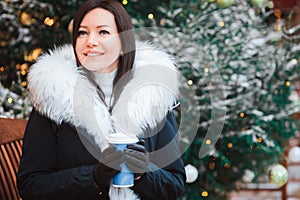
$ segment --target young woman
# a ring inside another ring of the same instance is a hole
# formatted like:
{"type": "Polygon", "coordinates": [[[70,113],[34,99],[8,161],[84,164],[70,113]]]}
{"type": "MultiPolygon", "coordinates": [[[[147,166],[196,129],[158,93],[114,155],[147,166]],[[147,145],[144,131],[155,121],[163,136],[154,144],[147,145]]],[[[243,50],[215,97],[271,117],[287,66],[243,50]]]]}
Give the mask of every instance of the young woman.
{"type": "Polygon", "coordinates": [[[163,52],[154,48],[150,45],[135,40],[130,19],[122,5],[118,1],[102,0],[87,0],[78,10],[75,15],[73,25],[73,38],[72,45],[66,45],[55,49],[44,55],[31,67],[28,80],[33,109],[26,128],[23,145],[23,153],[19,168],[17,181],[20,194],[24,200],[33,199],[73,199],[177,199],[183,192],[186,178],[178,141],[176,121],[172,112],[177,96],[177,77],[176,70],[170,57],[163,52]],[[124,151],[116,150],[115,146],[109,144],[107,139],[109,135],[121,131],[139,137],[139,143],[128,145],[124,151]],[[112,178],[119,172],[122,161],[134,172],[134,185],[129,188],[117,188],[112,185],[112,178]]]}

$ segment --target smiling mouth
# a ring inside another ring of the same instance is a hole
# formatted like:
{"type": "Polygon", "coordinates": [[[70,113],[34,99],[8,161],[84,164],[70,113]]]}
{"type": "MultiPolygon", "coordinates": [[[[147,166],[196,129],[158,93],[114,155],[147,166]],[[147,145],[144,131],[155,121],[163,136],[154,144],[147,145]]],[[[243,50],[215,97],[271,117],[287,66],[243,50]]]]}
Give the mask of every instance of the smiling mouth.
{"type": "Polygon", "coordinates": [[[86,55],[84,56],[92,57],[101,56],[105,54],[103,53],[87,53],[83,55],[86,55]]]}

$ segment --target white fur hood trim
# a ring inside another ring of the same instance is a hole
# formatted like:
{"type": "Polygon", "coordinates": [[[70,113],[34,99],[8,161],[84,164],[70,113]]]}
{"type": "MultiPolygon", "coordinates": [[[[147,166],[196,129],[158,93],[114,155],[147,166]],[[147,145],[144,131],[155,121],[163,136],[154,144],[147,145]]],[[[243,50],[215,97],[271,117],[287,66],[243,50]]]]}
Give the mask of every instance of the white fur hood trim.
{"type": "Polygon", "coordinates": [[[178,75],[172,59],[164,52],[155,48],[149,44],[137,41],[137,46],[133,78],[125,87],[111,114],[108,109],[97,96],[93,85],[89,83],[86,77],[81,74],[79,68],[76,66],[74,54],[71,45],[67,45],[56,48],[48,53],[41,56],[35,64],[30,69],[28,77],[28,85],[33,106],[40,112],[58,123],[64,121],[85,129],[94,139],[97,145],[102,149],[108,147],[107,137],[110,133],[121,130],[136,135],[141,135],[145,127],[153,127],[163,120],[168,110],[173,106],[176,101],[178,93],[178,75]]]}

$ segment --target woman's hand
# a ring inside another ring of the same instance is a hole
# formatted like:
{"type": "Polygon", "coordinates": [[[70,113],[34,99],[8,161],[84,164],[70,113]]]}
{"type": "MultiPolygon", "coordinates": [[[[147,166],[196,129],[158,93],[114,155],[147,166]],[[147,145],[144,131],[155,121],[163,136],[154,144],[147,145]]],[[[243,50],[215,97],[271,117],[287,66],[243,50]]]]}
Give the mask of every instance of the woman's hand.
{"type": "Polygon", "coordinates": [[[103,152],[95,169],[94,174],[95,181],[98,186],[102,188],[104,188],[109,184],[112,177],[116,175],[121,170],[121,166],[120,165],[124,160],[123,154],[121,150],[116,150],[116,146],[111,146],[107,148],[103,151],[103,152]]]}
{"type": "Polygon", "coordinates": [[[149,161],[149,154],[144,145],[145,143],[145,141],[143,140],[139,140],[139,142],[135,144],[131,144],[127,145],[127,149],[126,147],[124,151],[124,156],[127,167],[131,170],[132,170],[135,175],[135,179],[137,180],[138,179],[146,172],[149,161]]]}

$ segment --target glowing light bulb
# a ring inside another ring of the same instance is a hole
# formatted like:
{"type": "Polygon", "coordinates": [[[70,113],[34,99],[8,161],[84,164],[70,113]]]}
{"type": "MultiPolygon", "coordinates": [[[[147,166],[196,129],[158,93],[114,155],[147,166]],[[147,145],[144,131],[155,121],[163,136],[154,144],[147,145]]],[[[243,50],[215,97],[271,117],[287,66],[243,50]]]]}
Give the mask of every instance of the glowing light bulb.
{"type": "Polygon", "coordinates": [[[200,194],[204,197],[207,197],[208,196],[208,192],[206,191],[204,191],[200,194]]]}
{"type": "Polygon", "coordinates": [[[21,85],[24,87],[27,86],[27,82],[26,81],[22,81],[21,85]]]}
{"type": "Polygon", "coordinates": [[[261,143],[262,142],[262,138],[260,136],[258,139],[257,137],[257,142],[261,143]]]}
{"type": "Polygon", "coordinates": [[[10,104],[14,101],[13,100],[12,98],[8,98],[7,102],[10,104]]]}
{"type": "Polygon", "coordinates": [[[148,18],[151,19],[155,18],[154,17],[154,15],[150,13],[149,15],[148,13],[148,18]]]}
{"type": "Polygon", "coordinates": [[[188,82],[188,85],[192,85],[193,83],[193,81],[192,80],[188,80],[187,84],[188,82]]]}
{"type": "Polygon", "coordinates": [[[48,17],[46,19],[45,17],[44,24],[46,24],[48,26],[52,26],[54,23],[54,19],[52,19],[48,17]]]}

